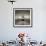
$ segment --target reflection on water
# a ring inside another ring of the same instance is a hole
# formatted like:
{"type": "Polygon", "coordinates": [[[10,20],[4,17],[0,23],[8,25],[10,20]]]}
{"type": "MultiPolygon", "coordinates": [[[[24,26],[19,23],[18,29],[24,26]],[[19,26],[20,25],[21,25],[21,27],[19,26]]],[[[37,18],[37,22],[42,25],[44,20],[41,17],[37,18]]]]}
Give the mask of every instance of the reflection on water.
{"type": "Polygon", "coordinates": [[[15,13],[15,24],[18,25],[30,25],[30,10],[16,10],[15,13]]]}

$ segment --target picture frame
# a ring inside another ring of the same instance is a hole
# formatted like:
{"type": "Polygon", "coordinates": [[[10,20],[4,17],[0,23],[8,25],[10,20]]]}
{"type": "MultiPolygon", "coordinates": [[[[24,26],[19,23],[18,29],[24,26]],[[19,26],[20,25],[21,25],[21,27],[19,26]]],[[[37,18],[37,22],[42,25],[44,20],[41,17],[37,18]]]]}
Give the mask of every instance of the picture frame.
{"type": "Polygon", "coordinates": [[[34,9],[30,8],[13,8],[13,27],[32,27],[32,10],[34,9]]]}

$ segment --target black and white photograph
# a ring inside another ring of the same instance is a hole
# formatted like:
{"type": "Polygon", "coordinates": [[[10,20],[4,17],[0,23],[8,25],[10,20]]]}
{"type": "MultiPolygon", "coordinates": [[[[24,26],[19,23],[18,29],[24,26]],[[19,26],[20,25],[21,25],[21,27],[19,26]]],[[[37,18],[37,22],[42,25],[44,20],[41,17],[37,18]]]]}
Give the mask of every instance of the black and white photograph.
{"type": "Polygon", "coordinates": [[[16,27],[22,27],[26,26],[31,27],[32,25],[32,8],[14,8],[13,11],[14,12],[13,15],[13,20],[14,18],[13,23],[14,27],[18,26],[16,27]]]}

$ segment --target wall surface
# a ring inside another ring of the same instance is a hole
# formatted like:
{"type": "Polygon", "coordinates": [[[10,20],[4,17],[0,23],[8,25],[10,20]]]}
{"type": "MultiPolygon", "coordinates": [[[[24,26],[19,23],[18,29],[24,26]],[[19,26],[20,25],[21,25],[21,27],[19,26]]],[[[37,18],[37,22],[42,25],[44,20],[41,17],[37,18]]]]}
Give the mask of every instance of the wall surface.
{"type": "Polygon", "coordinates": [[[0,41],[5,40],[3,41],[11,40],[15,40],[19,32],[24,32],[29,34],[31,38],[31,39],[39,41],[43,40],[44,42],[46,39],[46,0],[16,0],[16,1],[13,5],[9,2],[6,0],[0,0],[0,41]],[[13,8],[33,8],[33,24],[32,28],[14,28],[13,25],[13,8]]]}

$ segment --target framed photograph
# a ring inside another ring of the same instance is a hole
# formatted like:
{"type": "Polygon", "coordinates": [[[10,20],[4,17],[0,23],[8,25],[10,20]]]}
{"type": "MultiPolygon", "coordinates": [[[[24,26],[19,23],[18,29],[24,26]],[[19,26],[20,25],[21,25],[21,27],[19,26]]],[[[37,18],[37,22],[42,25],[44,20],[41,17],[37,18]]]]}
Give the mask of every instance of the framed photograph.
{"type": "Polygon", "coordinates": [[[13,8],[13,26],[16,27],[32,27],[32,8],[13,8]]]}

